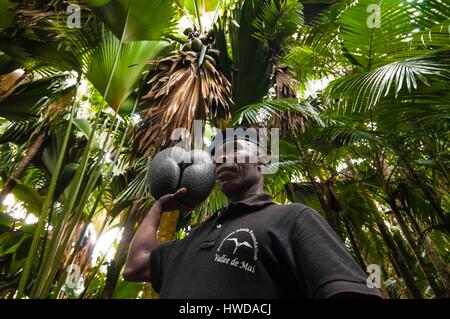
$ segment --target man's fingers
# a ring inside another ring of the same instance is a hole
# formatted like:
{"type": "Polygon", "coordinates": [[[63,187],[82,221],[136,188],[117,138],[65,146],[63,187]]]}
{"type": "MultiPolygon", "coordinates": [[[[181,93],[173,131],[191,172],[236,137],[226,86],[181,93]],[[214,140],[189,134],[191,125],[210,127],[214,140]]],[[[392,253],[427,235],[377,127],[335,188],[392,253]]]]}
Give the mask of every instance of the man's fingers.
{"type": "Polygon", "coordinates": [[[184,192],[185,194],[187,190],[184,186],[183,188],[181,188],[178,190],[173,194],[173,198],[178,198],[184,194],[184,192]]]}
{"type": "Polygon", "coordinates": [[[165,202],[169,200],[175,199],[179,197],[185,193],[187,191],[184,187],[178,190],[174,193],[172,194],[168,194],[161,197],[160,200],[161,200],[165,202]]]}

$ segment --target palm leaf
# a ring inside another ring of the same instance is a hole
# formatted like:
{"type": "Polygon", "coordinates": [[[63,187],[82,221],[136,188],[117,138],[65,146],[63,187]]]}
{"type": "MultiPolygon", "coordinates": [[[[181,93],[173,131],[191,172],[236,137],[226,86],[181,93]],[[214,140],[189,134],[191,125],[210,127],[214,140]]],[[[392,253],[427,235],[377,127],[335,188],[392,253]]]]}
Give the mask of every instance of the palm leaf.
{"type": "Polygon", "coordinates": [[[450,19],[450,3],[445,1],[437,0],[429,0],[427,1],[418,2],[418,7],[420,10],[420,25],[425,28],[429,28],[441,23],[449,19],[450,19]]]}
{"type": "MultiPolygon", "coordinates": [[[[116,111],[122,108],[128,109],[132,108],[134,100],[127,101],[133,91],[136,87],[144,69],[146,66],[145,62],[156,57],[169,43],[164,42],[139,41],[128,43],[123,45],[116,68],[113,76],[108,94],[105,98],[109,105],[116,111]]],[[[112,33],[105,31],[100,44],[93,54],[86,75],[89,80],[99,92],[104,92],[106,88],[111,71],[113,67],[115,58],[120,42],[112,33]]]]}
{"type": "Polygon", "coordinates": [[[21,145],[27,142],[32,134],[36,128],[36,121],[24,121],[22,122],[9,122],[1,128],[0,144],[11,142],[16,144],[21,145]]]}
{"type": "Polygon", "coordinates": [[[172,145],[178,142],[171,139],[171,135],[177,127],[187,129],[183,135],[184,141],[190,142],[194,131],[194,120],[204,120],[208,118],[219,122],[229,117],[229,109],[232,104],[231,97],[231,85],[225,76],[215,68],[213,64],[206,60],[201,63],[197,55],[193,56],[180,50],[178,54],[161,60],[157,64],[154,77],[149,81],[150,91],[142,97],[144,105],[149,107],[143,114],[143,120],[135,137],[137,144],[137,150],[148,156],[162,148],[172,145]]]}
{"type": "Polygon", "coordinates": [[[179,0],[181,1],[177,1],[180,5],[181,6],[187,10],[187,12],[194,16],[196,15],[195,3],[197,3],[198,8],[200,12],[211,12],[216,10],[217,6],[221,1],[222,0],[179,0]]]}
{"type": "Polygon", "coordinates": [[[340,52],[340,43],[337,34],[338,26],[336,22],[338,16],[341,12],[343,7],[343,3],[336,3],[326,11],[320,14],[310,26],[302,28],[299,33],[301,34],[294,47],[282,58],[282,62],[288,65],[302,89],[306,88],[307,84],[310,80],[318,80],[328,76],[337,76],[342,72],[342,68],[349,62],[336,52],[340,52]]]}
{"type": "Polygon", "coordinates": [[[30,71],[34,71],[44,76],[47,76],[59,71],[70,71],[74,70],[80,72],[88,65],[91,53],[98,44],[100,39],[102,26],[97,20],[90,20],[82,21],[82,28],[72,28],[68,27],[67,22],[51,10],[51,14],[44,19],[31,20],[27,22],[17,23],[16,29],[13,34],[7,34],[0,39],[0,47],[9,57],[23,68],[30,71]]]}
{"type": "Polygon", "coordinates": [[[339,36],[346,56],[353,65],[358,66],[364,70],[369,71],[377,67],[387,64],[396,60],[404,55],[408,48],[405,39],[407,39],[408,35],[415,27],[414,23],[411,23],[411,13],[414,9],[410,2],[403,2],[401,3],[397,0],[362,0],[351,2],[338,18],[339,32],[339,36]],[[374,8],[374,12],[368,12],[368,8],[374,8]],[[379,12],[379,21],[371,20],[377,17],[379,12]],[[376,24],[380,21],[380,25],[376,24]]]}
{"type": "Polygon", "coordinates": [[[410,42],[412,47],[418,48],[422,47],[426,49],[445,49],[450,47],[450,18],[440,23],[435,24],[429,28],[416,33],[412,37],[410,42]]]}
{"type": "Polygon", "coordinates": [[[252,124],[259,123],[266,121],[272,117],[278,117],[283,116],[284,113],[292,113],[296,112],[300,113],[308,119],[320,124],[322,122],[317,109],[307,102],[300,102],[295,99],[283,99],[279,100],[268,101],[249,105],[248,105],[241,108],[234,113],[231,122],[235,125],[241,123],[243,119],[252,124]]]}
{"type": "Polygon", "coordinates": [[[253,26],[258,30],[254,33],[254,37],[258,39],[264,43],[268,43],[271,48],[278,46],[298,31],[298,29],[304,24],[303,15],[303,6],[298,0],[285,0],[277,1],[271,0],[264,3],[258,16],[253,23],[253,26]]]}
{"type": "Polygon", "coordinates": [[[0,74],[6,74],[11,72],[17,69],[17,66],[13,59],[3,52],[0,52],[0,74]]]}
{"type": "Polygon", "coordinates": [[[21,121],[30,119],[36,116],[37,106],[45,104],[56,90],[64,86],[63,82],[67,79],[68,75],[58,75],[41,79],[23,84],[16,88],[14,92],[0,102],[0,116],[12,121],[21,121]]]}
{"type": "Polygon", "coordinates": [[[440,123],[448,122],[450,117],[450,109],[449,105],[450,97],[450,88],[447,82],[431,82],[429,87],[423,87],[410,93],[408,92],[400,93],[397,98],[382,100],[372,113],[377,123],[377,127],[382,131],[389,132],[393,132],[399,130],[409,130],[420,125],[425,125],[430,128],[430,133],[438,129],[440,123]]]}
{"type": "Polygon", "coordinates": [[[38,215],[42,208],[44,200],[40,195],[35,189],[28,185],[23,184],[17,181],[12,191],[12,193],[16,198],[24,203],[27,210],[38,215]]]}
{"type": "Polygon", "coordinates": [[[393,62],[363,74],[342,78],[334,81],[327,87],[326,91],[330,98],[338,100],[338,105],[344,108],[351,107],[352,111],[364,111],[376,105],[380,99],[389,95],[397,96],[401,91],[405,89],[409,92],[419,87],[421,82],[426,85],[432,78],[448,79],[450,75],[450,51],[444,51],[393,62]]]}
{"type": "Polygon", "coordinates": [[[342,126],[337,125],[333,126],[328,126],[316,131],[315,142],[316,145],[332,144],[336,144],[340,146],[347,145],[347,146],[356,145],[364,145],[369,142],[375,145],[385,145],[386,143],[377,133],[373,132],[369,129],[357,128],[358,127],[342,126]]]}
{"type": "Polygon", "coordinates": [[[0,30],[4,29],[10,26],[14,21],[14,19],[16,15],[11,9],[15,7],[17,3],[7,0],[0,0],[0,30]]]}
{"type": "Polygon", "coordinates": [[[262,5],[265,1],[246,0],[239,3],[233,11],[228,26],[232,56],[232,70],[233,100],[235,103],[235,108],[239,108],[245,105],[252,104],[261,101],[267,93],[270,86],[270,77],[272,70],[272,64],[270,58],[269,49],[268,45],[260,41],[253,36],[257,30],[253,24],[254,21],[261,12],[262,5]]]}
{"type": "Polygon", "coordinates": [[[124,42],[150,40],[160,40],[163,34],[171,32],[175,25],[176,9],[174,0],[84,0],[94,12],[110,29],[118,39],[122,38],[123,33],[124,42]]]}

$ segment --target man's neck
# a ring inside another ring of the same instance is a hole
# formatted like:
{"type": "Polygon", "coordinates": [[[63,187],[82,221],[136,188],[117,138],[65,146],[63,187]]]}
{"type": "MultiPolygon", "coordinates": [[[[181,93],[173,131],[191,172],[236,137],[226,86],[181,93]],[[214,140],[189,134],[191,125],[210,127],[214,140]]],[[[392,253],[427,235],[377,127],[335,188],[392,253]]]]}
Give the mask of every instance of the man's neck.
{"type": "Polygon", "coordinates": [[[232,202],[238,202],[246,199],[258,194],[263,193],[263,189],[262,185],[258,184],[256,184],[244,192],[239,194],[233,195],[228,196],[228,204],[230,204],[232,202]]]}

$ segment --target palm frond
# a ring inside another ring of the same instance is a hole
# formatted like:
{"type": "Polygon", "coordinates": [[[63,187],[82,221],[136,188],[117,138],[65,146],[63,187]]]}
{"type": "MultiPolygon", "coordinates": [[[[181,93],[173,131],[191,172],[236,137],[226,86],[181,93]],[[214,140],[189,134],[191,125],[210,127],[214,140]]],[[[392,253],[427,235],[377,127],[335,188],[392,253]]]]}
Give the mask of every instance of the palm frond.
{"type": "Polygon", "coordinates": [[[425,28],[429,28],[438,24],[442,24],[446,20],[450,19],[450,5],[448,2],[439,0],[429,0],[427,1],[418,2],[414,5],[421,13],[419,16],[420,25],[425,28]]]}
{"type": "Polygon", "coordinates": [[[241,123],[243,119],[252,124],[262,123],[266,122],[275,117],[281,117],[289,113],[299,113],[306,118],[307,121],[312,121],[321,124],[323,123],[316,108],[306,101],[300,102],[295,99],[282,99],[280,100],[275,100],[258,103],[245,106],[235,112],[231,120],[234,125],[241,123]]]}
{"type": "Polygon", "coordinates": [[[300,88],[304,89],[310,80],[318,80],[326,77],[339,75],[342,71],[340,70],[349,62],[338,52],[341,52],[341,45],[338,36],[338,29],[337,18],[345,5],[340,2],[334,4],[327,10],[318,15],[310,26],[305,26],[300,29],[298,38],[293,48],[282,58],[282,62],[289,65],[291,71],[299,83],[300,88]]]}
{"type": "Polygon", "coordinates": [[[68,74],[58,75],[33,81],[28,83],[23,84],[17,87],[14,92],[0,102],[0,116],[12,121],[21,121],[30,119],[36,117],[36,113],[38,106],[43,106],[48,101],[50,96],[60,89],[65,87],[64,81],[68,78],[68,74]]]}
{"type": "MultiPolygon", "coordinates": [[[[149,92],[142,98],[145,105],[150,107],[143,112],[143,120],[135,137],[138,144],[137,149],[148,156],[158,150],[177,142],[170,139],[172,133],[177,128],[184,128],[193,134],[194,120],[199,119],[203,120],[207,118],[219,120],[228,118],[231,104],[231,85],[224,75],[219,72],[207,59],[201,65],[197,56],[193,56],[188,53],[181,51],[176,55],[163,59],[157,63],[155,75],[149,82],[151,87],[149,92]]],[[[191,136],[184,136],[188,142],[191,136]]]]}
{"type": "Polygon", "coordinates": [[[33,185],[33,189],[34,187],[38,192],[42,194],[46,189],[48,186],[49,182],[48,175],[45,174],[41,169],[34,166],[30,166],[26,171],[24,175],[21,179],[25,185],[33,185]]]}
{"type": "Polygon", "coordinates": [[[358,0],[350,3],[338,18],[339,32],[339,38],[342,42],[344,54],[352,64],[361,68],[365,71],[369,71],[373,69],[392,62],[404,57],[408,47],[406,40],[410,32],[417,26],[411,23],[411,12],[415,12],[413,6],[410,2],[403,2],[401,3],[397,0],[358,0]],[[373,11],[366,11],[371,8],[373,11]]]}
{"type": "Polygon", "coordinates": [[[101,32],[101,24],[97,21],[83,21],[82,28],[69,28],[66,21],[60,18],[55,12],[51,11],[52,16],[33,22],[31,26],[23,26],[19,24],[13,35],[8,34],[3,38],[0,39],[0,46],[6,54],[23,68],[29,71],[33,71],[42,75],[46,76],[59,71],[74,71],[81,72],[87,65],[93,50],[99,43],[101,32]]]}
{"type": "Polygon", "coordinates": [[[270,85],[270,79],[272,72],[272,63],[268,45],[260,41],[252,35],[257,31],[253,24],[254,21],[260,13],[264,2],[256,0],[247,0],[238,3],[232,11],[228,27],[232,57],[232,85],[233,99],[236,109],[246,105],[262,101],[269,89],[270,85]]]}
{"type": "Polygon", "coordinates": [[[431,49],[435,50],[438,49],[448,49],[450,46],[450,18],[440,23],[435,24],[429,28],[422,30],[418,32],[413,35],[410,41],[410,45],[417,50],[422,47],[428,50],[431,49]]]}
{"type": "Polygon", "coordinates": [[[341,146],[348,145],[346,146],[355,145],[364,145],[368,143],[372,143],[375,145],[382,145],[386,143],[377,133],[372,131],[368,128],[365,129],[356,127],[344,126],[334,125],[336,126],[328,126],[316,131],[315,142],[316,145],[334,144],[341,146]]]}
{"type": "MultiPolygon", "coordinates": [[[[118,63],[115,70],[108,94],[105,98],[109,105],[115,110],[122,108],[131,108],[134,101],[130,101],[126,106],[124,103],[131,94],[138,84],[141,75],[146,66],[146,61],[154,58],[167,46],[166,42],[139,41],[125,44],[124,44],[121,50],[118,63]]],[[[87,71],[86,76],[99,92],[105,91],[118,49],[119,45],[119,41],[110,31],[105,31],[100,44],[93,54],[87,71]]]]}
{"type": "Polygon", "coordinates": [[[98,18],[102,20],[119,40],[124,32],[124,42],[149,40],[156,41],[160,40],[165,33],[171,33],[177,23],[175,19],[177,12],[174,0],[135,0],[131,1],[127,0],[86,0],[87,5],[91,8],[98,18]]]}
{"type": "Polygon", "coordinates": [[[13,59],[3,52],[0,51],[0,74],[6,74],[18,69],[18,67],[16,64],[13,59]]]}
{"type": "Polygon", "coordinates": [[[275,68],[274,74],[275,90],[277,99],[290,98],[296,98],[297,96],[295,89],[298,85],[298,81],[293,79],[289,74],[289,68],[286,66],[279,66],[275,68]]]}
{"type": "Polygon", "coordinates": [[[299,1],[293,0],[280,0],[282,1],[269,0],[262,5],[261,11],[253,23],[253,26],[258,30],[254,33],[254,37],[267,44],[274,49],[278,47],[291,36],[296,33],[298,29],[304,24],[303,13],[303,6],[299,1]]]}
{"type": "Polygon", "coordinates": [[[24,121],[20,122],[9,122],[3,125],[0,129],[1,132],[0,137],[0,144],[8,143],[9,142],[14,143],[20,145],[26,143],[36,128],[36,121],[24,121]]]}
{"type": "Polygon", "coordinates": [[[382,100],[373,111],[373,115],[374,119],[377,123],[377,129],[387,132],[391,132],[409,130],[420,125],[425,125],[434,131],[438,130],[440,124],[448,123],[450,116],[450,85],[446,82],[430,82],[430,86],[423,87],[410,93],[406,92],[401,93],[394,99],[390,99],[382,100]]]}
{"type": "Polygon", "coordinates": [[[409,92],[419,87],[421,82],[426,85],[429,85],[429,81],[434,78],[444,80],[450,78],[450,51],[445,51],[428,54],[424,56],[415,57],[390,63],[374,70],[363,74],[341,78],[330,83],[326,90],[330,98],[338,100],[337,105],[345,109],[349,108],[353,111],[363,111],[376,106],[381,99],[389,95],[396,97],[401,91],[405,89],[409,92]]]}
{"type": "Polygon", "coordinates": [[[0,0],[0,31],[12,25],[13,22],[15,17],[16,17],[16,13],[11,10],[12,9],[16,6],[17,6],[17,3],[7,0],[0,0]]]}

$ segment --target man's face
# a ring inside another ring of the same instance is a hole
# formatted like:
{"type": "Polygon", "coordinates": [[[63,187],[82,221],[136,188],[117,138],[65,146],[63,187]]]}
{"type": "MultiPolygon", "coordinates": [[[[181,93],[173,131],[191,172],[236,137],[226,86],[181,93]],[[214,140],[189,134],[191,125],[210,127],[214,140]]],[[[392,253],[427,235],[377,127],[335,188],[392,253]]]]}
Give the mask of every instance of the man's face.
{"type": "Polygon", "coordinates": [[[214,158],[215,162],[215,174],[222,191],[226,196],[238,196],[246,191],[253,186],[257,184],[261,181],[262,177],[258,167],[259,166],[257,158],[258,148],[256,144],[242,140],[237,140],[223,144],[217,148],[214,158]]]}

